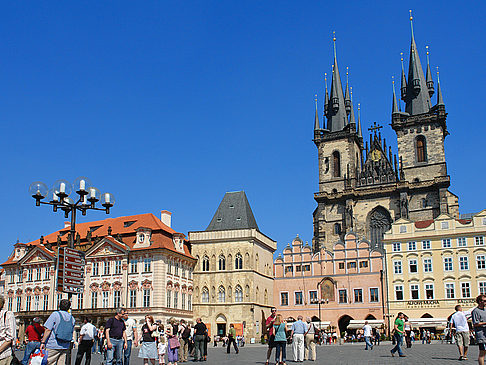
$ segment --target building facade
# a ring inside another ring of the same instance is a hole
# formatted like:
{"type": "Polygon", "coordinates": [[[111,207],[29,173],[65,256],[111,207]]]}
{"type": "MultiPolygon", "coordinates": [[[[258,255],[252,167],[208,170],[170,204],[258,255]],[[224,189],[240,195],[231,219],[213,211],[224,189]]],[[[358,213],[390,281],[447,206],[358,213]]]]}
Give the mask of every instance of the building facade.
{"type": "MultiPolygon", "coordinates": [[[[75,248],[84,251],[86,259],[84,294],[73,295],[72,302],[73,315],[79,320],[85,316],[89,316],[95,325],[99,325],[113,315],[115,308],[126,307],[132,317],[139,321],[143,321],[145,315],[150,314],[164,322],[171,317],[181,319],[192,320],[193,271],[196,261],[191,255],[184,235],[173,230],[170,226],[171,214],[163,210],[161,220],[150,213],[76,224],[75,248]]],[[[14,311],[19,323],[19,331],[22,336],[24,326],[34,317],[40,317],[45,320],[53,310],[57,310],[60,299],[67,298],[67,294],[58,292],[56,286],[56,265],[58,245],[67,246],[70,227],[67,223],[64,228],[27,244],[20,243],[14,244],[14,251],[6,262],[2,264],[5,271],[5,288],[7,309],[14,311]]]]}
{"type": "Polygon", "coordinates": [[[355,233],[347,233],[342,241],[335,243],[332,250],[321,249],[317,254],[297,236],[283,251],[283,255],[279,255],[274,262],[275,279],[274,284],[274,305],[283,316],[291,320],[298,316],[311,317],[314,322],[330,322],[331,330],[336,330],[340,335],[346,330],[350,320],[383,320],[385,307],[383,273],[383,254],[381,250],[372,246],[368,240],[359,240],[355,233]]]}
{"type": "Polygon", "coordinates": [[[397,153],[392,153],[392,147],[386,143],[379,132],[381,126],[373,125],[368,144],[364,135],[359,115],[356,119],[352,95],[346,74],[346,88],[342,87],[337,59],[336,42],[334,37],[334,58],[330,94],[327,89],[327,80],[324,101],[324,114],[328,124],[319,122],[317,103],[314,125],[314,142],[318,150],[319,191],[313,195],[318,205],[313,214],[314,224],[313,251],[318,252],[324,247],[330,250],[335,242],[342,239],[345,233],[351,231],[370,240],[373,245],[381,246],[384,232],[390,229],[391,223],[402,217],[411,221],[433,219],[444,213],[458,217],[458,198],[448,190],[450,183],[445,156],[444,141],[448,133],[446,119],[447,115],[438,78],[437,83],[437,102],[431,101],[435,90],[427,56],[427,68],[424,74],[412,31],[409,59],[408,78],[402,66],[400,94],[404,104],[403,112],[394,92],[390,126],[395,131],[397,140],[397,153]]]}
{"type": "Polygon", "coordinates": [[[273,304],[273,286],[272,259],[277,243],[260,232],[245,193],[241,191],[226,193],[206,231],[188,232],[192,248],[192,255],[197,258],[198,263],[194,271],[194,317],[200,317],[210,330],[211,336],[223,336],[227,334],[230,324],[234,324],[238,334],[243,334],[248,342],[252,339],[258,341],[262,333],[262,318],[270,313],[270,308],[273,304]]]}
{"type": "Polygon", "coordinates": [[[385,234],[384,241],[386,256],[386,267],[388,287],[388,312],[393,319],[399,311],[406,313],[413,320],[424,318],[446,319],[454,310],[455,305],[460,304],[467,310],[475,306],[475,297],[480,294],[486,294],[486,209],[469,219],[458,219],[446,214],[441,215],[434,220],[412,222],[406,219],[401,219],[392,224],[391,230],[385,234]]]}

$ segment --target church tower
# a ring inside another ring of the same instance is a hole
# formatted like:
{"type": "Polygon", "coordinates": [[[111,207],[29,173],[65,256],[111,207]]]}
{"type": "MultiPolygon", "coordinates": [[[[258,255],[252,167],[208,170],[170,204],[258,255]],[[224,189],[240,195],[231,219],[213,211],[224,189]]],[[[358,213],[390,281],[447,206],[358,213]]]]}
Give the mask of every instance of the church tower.
{"type": "Polygon", "coordinates": [[[314,142],[318,150],[319,191],[313,195],[318,205],[313,214],[314,222],[313,248],[315,252],[323,248],[331,249],[334,243],[343,239],[344,234],[351,231],[370,240],[374,247],[381,248],[383,235],[391,227],[391,223],[401,217],[416,221],[433,219],[443,212],[458,217],[458,201],[456,196],[448,191],[450,184],[445,157],[444,140],[447,135],[446,114],[440,84],[437,78],[437,103],[432,106],[431,97],[435,92],[427,49],[427,71],[425,77],[419,58],[412,27],[408,79],[405,75],[402,56],[401,97],[405,104],[405,111],[401,112],[393,84],[392,114],[391,125],[396,134],[398,154],[394,154],[379,131],[383,127],[375,123],[370,128],[369,142],[363,140],[359,110],[356,124],[347,71],[345,91],[342,86],[337,62],[336,41],[334,36],[334,58],[330,96],[325,89],[324,112],[328,124],[320,125],[317,109],[317,98],[314,125],[314,142]]]}

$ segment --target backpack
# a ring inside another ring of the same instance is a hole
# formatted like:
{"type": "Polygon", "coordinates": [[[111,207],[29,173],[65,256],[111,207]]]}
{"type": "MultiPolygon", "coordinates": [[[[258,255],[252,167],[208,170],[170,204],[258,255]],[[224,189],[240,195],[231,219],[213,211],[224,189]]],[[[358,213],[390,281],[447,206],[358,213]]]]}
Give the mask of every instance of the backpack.
{"type": "Polygon", "coordinates": [[[72,317],[67,320],[64,319],[60,311],[56,312],[59,314],[60,320],[59,324],[55,333],[56,338],[58,341],[65,342],[71,342],[73,338],[74,325],[71,320],[72,317]]]}
{"type": "Polygon", "coordinates": [[[182,333],[181,337],[184,339],[188,339],[190,336],[191,331],[189,327],[190,326],[186,326],[183,332],[182,333]]]}

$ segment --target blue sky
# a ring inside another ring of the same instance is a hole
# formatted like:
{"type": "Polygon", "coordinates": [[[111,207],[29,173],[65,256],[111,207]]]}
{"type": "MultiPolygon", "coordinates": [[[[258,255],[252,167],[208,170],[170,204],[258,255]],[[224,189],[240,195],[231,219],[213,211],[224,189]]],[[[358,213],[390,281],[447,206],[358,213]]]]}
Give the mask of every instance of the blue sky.
{"type": "MultiPolygon", "coordinates": [[[[0,212],[0,239],[5,259],[17,239],[25,243],[62,227],[65,218],[46,207],[37,208],[26,190],[32,181],[41,180],[49,185],[59,178],[72,180],[81,175],[88,176],[100,190],[113,192],[117,200],[112,216],[172,210],[174,229],[183,232],[206,229],[225,192],[245,189],[261,231],[278,242],[279,251],[297,234],[310,243],[312,236],[313,193],[317,191],[317,155],[313,139],[314,94],[319,93],[319,109],[322,116],[323,74],[330,73],[332,61],[332,31],[336,31],[339,68],[343,79],[348,65],[355,106],[359,101],[364,129],[375,120],[385,126],[383,133],[396,153],[396,140],[391,129],[391,76],[400,76],[400,52],[408,53],[410,41],[409,8],[414,10],[414,31],[423,66],[425,62],[425,44],[430,46],[431,66],[439,66],[450,134],[446,139],[446,154],[452,182],[451,190],[459,196],[461,213],[477,212],[485,208],[483,158],[485,128],[483,109],[485,41],[481,16],[486,6],[482,3],[442,1],[418,2],[368,2],[364,8],[361,1],[336,2],[258,1],[230,2],[207,1],[163,2],[92,1],[59,3],[45,2],[3,2],[0,7],[0,135],[2,208],[0,212]]],[[[85,219],[96,220],[107,217],[103,213],[89,212],[85,219]]]]}

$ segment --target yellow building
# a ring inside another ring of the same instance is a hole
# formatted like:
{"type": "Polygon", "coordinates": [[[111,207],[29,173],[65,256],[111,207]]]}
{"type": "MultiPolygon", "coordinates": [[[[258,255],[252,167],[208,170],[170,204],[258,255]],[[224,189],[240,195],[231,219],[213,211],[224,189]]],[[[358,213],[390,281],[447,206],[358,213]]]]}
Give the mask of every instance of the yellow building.
{"type": "Polygon", "coordinates": [[[400,219],[393,223],[391,230],[384,235],[385,262],[388,296],[387,308],[389,317],[393,320],[398,312],[403,312],[408,316],[415,327],[441,327],[450,314],[454,312],[455,305],[461,304],[465,310],[475,306],[475,297],[480,294],[486,294],[486,209],[468,219],[456,219],[443,213],[434,220],[412,222],[405,219],[400,219]]]}

